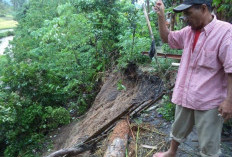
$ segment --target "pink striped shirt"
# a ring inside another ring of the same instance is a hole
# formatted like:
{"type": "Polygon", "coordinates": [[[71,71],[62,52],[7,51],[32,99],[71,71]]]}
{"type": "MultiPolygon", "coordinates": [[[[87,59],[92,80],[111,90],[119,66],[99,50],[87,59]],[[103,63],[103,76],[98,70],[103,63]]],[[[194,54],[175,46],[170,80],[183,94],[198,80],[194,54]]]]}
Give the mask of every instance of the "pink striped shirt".
{"type": "Polygon", "coordinates": [[[219,106],[222,101],[224,101],[227,95],[227,73],[232,73],[232,25],[226,22],[221,21],[216,19],[214,15],[214,19],[207,25],[203,28],[195,47],[194,51],[192,52],[193,48],[194,36],[194,31],[188,26],[178,31],[173,31],[169,33],[168,40],[170,47],[174,49],[183,49],[183,52],[174,90],[173,93],[172,102],[176,104],[184,107],[193,109],[198,110],[207,110],[215,108],[219,106]]]}

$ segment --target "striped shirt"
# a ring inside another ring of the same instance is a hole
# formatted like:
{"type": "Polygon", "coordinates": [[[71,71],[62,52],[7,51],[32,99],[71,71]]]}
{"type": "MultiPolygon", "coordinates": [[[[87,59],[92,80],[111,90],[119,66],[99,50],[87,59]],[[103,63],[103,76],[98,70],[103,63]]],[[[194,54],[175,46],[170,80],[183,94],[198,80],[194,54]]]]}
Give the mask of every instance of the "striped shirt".
{"type": "Polygon", "coordinates": [[[214,19],[207,25],[202,29],[197,42],[193,51],[193,45],[195,34],[194,30],[192,30],[190,26],[188,26],[178,31],[174,31],[170,32],[168,38],[168,42],[171,48],[176,49],[183,49],[182,57],[173,93],[172,102],[178,105],[196,110],[207,110],[215,108],[219,106],[225,99],[227,95],[227,73],[232,73],[232,25],[226,22],[221,21],[216,19],[214,15],[214,19]]]}

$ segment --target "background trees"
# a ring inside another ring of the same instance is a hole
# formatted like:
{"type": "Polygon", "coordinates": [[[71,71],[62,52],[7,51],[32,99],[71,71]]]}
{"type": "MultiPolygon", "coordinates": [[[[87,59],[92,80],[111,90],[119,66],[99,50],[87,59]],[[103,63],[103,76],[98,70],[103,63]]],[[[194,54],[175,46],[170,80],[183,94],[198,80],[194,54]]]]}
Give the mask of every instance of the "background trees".
{"type": "MultiPolygon", "coordinates": [[[[124,68],[130,63],[141,64],[151,62],[155,67],[155,62],[149,60],[149,58],[141,55],[142,51],[150,50],[150,39],[144,15],[141,9],[135,0],[53,0],[49,1],[45,0],[12,0],[13,8],[18,11],[15,17],[19,23],[17,28],[12,46],[0,59],[1,68],[0,71],[1,80],[0,85],[0,140],[1,148],[0,152],[6,157],[19,156],[39,156],[40,152],[44,147],[43,143],[47,134],[52,130],[62,125],[70,122],[71,118],[82,114],[89,108],[97,93],[103,72],[113,67],[124,68]]],[[[171,29],[180,29],[183,25],[179,19],[180,15],[175,15],[172,11],[173,4],[179,3],[179,1],[166,0],[165,3],[172,22],[171,29]]],[[[156,46],[158,46],[166,52],[171,51],[166,45],[161,45],[157,27],[157,15],[149,8],[153,31],[156,41],[156,46]]],[[[147,7],[152,7],[152,1],[146,1],[147,7]]],[[[222,3],[226,6],[232,2],[226,3],[222,3]]]]}
{"type": "Polygon", "coordinates": [[[10,10],[10,8],[9,4],[2,0],[0,0],[0,17],[4,17],[10,10]]]}
{"type": "Polygon", "coordinates": [[[28,2],[28,0],[10,0],[11,4],[12,4],[15,11],[20,10],[18,9],[22,8],[23,4],[26,2],[28,2]]]}

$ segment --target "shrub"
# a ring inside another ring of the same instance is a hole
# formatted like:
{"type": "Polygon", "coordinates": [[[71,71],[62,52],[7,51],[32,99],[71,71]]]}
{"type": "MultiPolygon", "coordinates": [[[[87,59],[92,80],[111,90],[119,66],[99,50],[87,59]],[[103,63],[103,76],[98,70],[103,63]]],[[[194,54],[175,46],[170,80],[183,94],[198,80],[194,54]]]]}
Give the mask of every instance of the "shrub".
{"type": "Polygon", "coordinates": [[[160,116],[169,121],[170,121],[174,120],[175,110],[175,105],[170,101],[169,97],[165,96],[163,97],[163,101],[161,105],[157,110],[157,111],[160,115],[160,116]]]}

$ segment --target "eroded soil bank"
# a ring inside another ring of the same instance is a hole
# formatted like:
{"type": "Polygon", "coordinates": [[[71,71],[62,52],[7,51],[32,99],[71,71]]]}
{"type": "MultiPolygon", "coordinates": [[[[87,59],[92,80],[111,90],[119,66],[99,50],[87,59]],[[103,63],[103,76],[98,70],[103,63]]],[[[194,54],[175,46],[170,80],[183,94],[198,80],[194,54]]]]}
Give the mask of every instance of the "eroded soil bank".
{"type": "MultiPolygon", "coordinates": [[[[127,109],[136,105],[139,105],[154,99],[161,93],[162,89],[160,78],[153,73],[148,72],[145,70],[132,65],[131,67],[123,72],[119,72],[111,73],[104,78],[103,85],[96,98],[94,103],[87,113],[80,119],[57,131],[56,135],[53,137],[54,145],[54,149],[46,153],[47,154],[63,148],[70,148],[90,137],[100,130],[101,130],[107,125],[122,114],[127,109]]],[[[162,100],[155,103],[148,109],[139,114],[138,114],[131,118],[131,128],[129,140],[129,146],[127,152],[128,156],[135,157],[136,153],[138,157],[151,157],[154,152],[161,151],[165,151],[169,146],[169,134],[171,127],[171,123],[163,119],[156,111],[162,103],[162,100]]],[[[195,157],[199,156],[198,141],[196,131],[194,130],[183,144],[182,143],[178,152],[178,157],[187,157],[191,156],[195,157]]],[[[104,154],[107,147],[107,142],[110,138],[109,137],[104,140],[98,142],[93,151],[85,153],[77,156],[96,157],[102,157],[104,154]]],[[[232,157],[232,141],[226,141],[222,143],[223,157],[232,157]]],[[[168,78],[172,85],[175,79],[175,73],[168,78]]]]}

